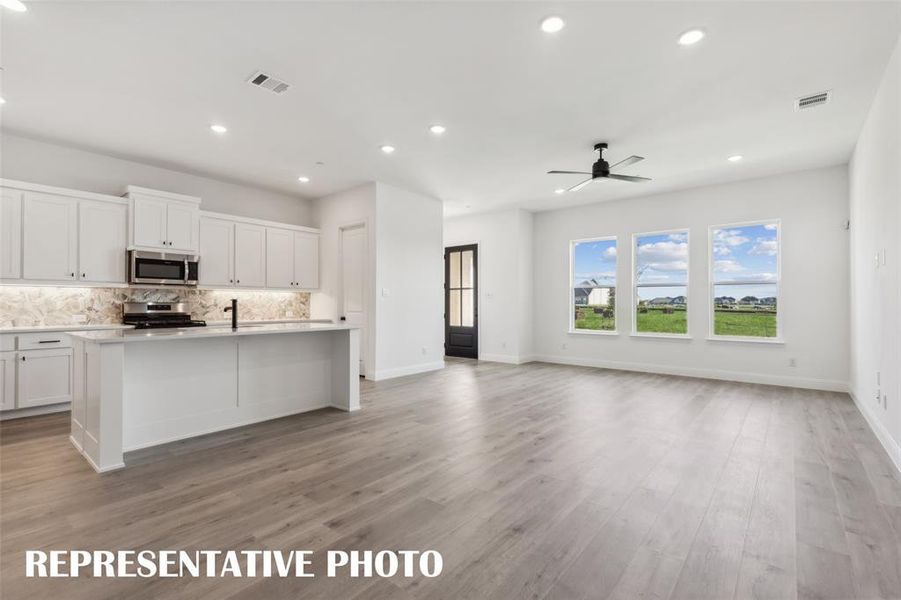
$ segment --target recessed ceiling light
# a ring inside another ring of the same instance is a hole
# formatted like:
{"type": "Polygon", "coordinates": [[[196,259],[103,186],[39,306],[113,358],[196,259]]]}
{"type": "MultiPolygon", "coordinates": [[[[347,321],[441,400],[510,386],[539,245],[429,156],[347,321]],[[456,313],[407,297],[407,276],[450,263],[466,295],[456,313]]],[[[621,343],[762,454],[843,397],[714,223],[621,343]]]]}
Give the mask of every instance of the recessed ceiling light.
{"type": "Polygon", "coordinates": [[[390,154],[394,152],[396,148],[390,145],[382,145],[380,148],[382,152],[386,154],[390,154]]]}
{"type": "Polygon", "coordinates": [[[445,133],[446,129],[443,125],[437,124],[433,124],[435,125],[431,125],[429,129],[431,133],[438,135],[445,133]]]}
{"type": "Polygon", "coordinates": [[[678,39],[678,43],[681,45],[686,46],[695,44],[702,40],[706,35],[704,31],[700,29],[693,29],[682,33],[678,39]]]}
{"type": "Polygon", "coordinates": [[[738,162],[742,160],[744,156],[740,155],[735,155],[728,157],[727,161],[734,162],[738,162]]]}
{"type": "Polygon", "coordinates": [[[0,97],[0,105],[5,104],[6,102],[6,100],[2,97],[0,97]]]}
{"type": "Polygon", "coordinates": [[[561,31],[565,26],[565,21],[561,17],[553,15],[555,16],[549,16],[543,19],[540,24],[541,30],[547,33],[555,33],[561,31]]]}
{"type": "Polygon", "coordinates": [[[210,126],[210,129],[214,132],[218,134],[223,134],[227,132],[227,128],[224,126],[220,124],[214,124],[210,126]]]}
{"type": "Polygon", "coordinates": [[[555,194],[561,194],[565,193],[566,190],[563,188],[557,188],[559,189],[555,189],[555,194]]]}
{"type": "Polygon", "coordinates": [[[308,183],[310,180],[310,178],[306,176],[300,176],[299,178],[298,176],[298,181],[302,183],[308,183]]]}
{"type": "Polygon", "coordinates": [[[23,12],[27,11],[27,7],[19,0],[0,0],[0,6],[2,6],[16,12],[23,12]]]}

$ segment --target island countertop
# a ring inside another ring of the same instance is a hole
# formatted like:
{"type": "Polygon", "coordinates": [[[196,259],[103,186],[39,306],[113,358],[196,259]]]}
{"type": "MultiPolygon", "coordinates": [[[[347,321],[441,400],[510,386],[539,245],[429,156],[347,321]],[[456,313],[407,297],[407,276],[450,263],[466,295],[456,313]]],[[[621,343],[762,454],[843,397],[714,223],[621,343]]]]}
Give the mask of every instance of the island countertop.
{"type": "Polygon", "coordinates": [[[68,333],[71,337],[85,341],[99,344],[144,342],[243,336],[317,332],[360,329],[357,326],[327,322],[308,323],[298,323],[242,324],[235,330],[226,325],[220,325],[201,327],[164,329],[72,331],[68,333]]]}

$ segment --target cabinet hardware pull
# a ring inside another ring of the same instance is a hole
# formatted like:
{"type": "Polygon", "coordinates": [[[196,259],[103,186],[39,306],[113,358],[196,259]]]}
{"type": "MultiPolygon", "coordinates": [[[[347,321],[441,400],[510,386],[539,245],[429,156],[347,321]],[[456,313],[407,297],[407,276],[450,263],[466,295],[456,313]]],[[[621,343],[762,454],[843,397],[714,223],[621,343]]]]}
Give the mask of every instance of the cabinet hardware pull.
{"type": "Polygon", "coordinates": [[[37,343],[43,344],[50,343],[59,343],[62,341],[58,339],[55,340],[41,340],[37,343]]]}
{"type": "Polygon", "coordinates": [[[21,359],[23,362],[26,361],[26,357],[24,356],[22,356],[21,359]]]}
{"type": "Polygon", "coordinates": [[[70,274],[71,277],[74,277],[75,275],[74,271],[73,273],[72,271],[70,274]]]}
{"type": "Polygon", "coordinates": [[[82,273],[82,278],[85,278],[86,277],[86,273],[82,273]]]}

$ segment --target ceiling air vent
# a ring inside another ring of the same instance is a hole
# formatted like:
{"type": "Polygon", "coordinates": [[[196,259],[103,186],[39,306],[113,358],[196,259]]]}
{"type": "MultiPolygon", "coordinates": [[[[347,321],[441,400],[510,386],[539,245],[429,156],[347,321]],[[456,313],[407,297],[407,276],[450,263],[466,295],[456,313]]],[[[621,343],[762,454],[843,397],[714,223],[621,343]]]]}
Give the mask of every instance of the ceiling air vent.
{"type": "Polygon", "coordinates": [[[251,76],[247,81],[251,85],[270,91],[277,94],[280,94],[288,90],[291,85],[271,75],[261,71],[258,71],[251,76]]]}
{"type": "Polygon", "coordinates": [[[798,111],[809,109],[825,104],[831,100],[832,91],[830,90],[798,98],[795,102],[795,110],[798,111]]]}

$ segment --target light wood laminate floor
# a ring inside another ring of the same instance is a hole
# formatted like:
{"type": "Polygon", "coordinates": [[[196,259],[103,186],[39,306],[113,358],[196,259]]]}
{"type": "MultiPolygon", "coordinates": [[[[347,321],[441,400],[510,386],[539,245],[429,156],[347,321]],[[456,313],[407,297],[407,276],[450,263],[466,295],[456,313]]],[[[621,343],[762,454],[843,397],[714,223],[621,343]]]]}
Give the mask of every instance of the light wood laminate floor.
{"type": "Polygon", "coordinates": [[[901,479],[847,395],[784,388],[542,364],[515,366],[454,360],[442,371],[363,386],[363,411],[352,414],[329,410],[295,416],[131,454],[128,469],[100,476],[69,446],[67,413],[3,423],[0,500],[2,598],[243,598],[556,599],[901,598],[901,479]],[[444,555],[445,571],[438,579],[333,579],[25,580],[24,549],[120,549],[320,549],[314,570],[321,574],[324,549],[437,549],[444,555]]]}

